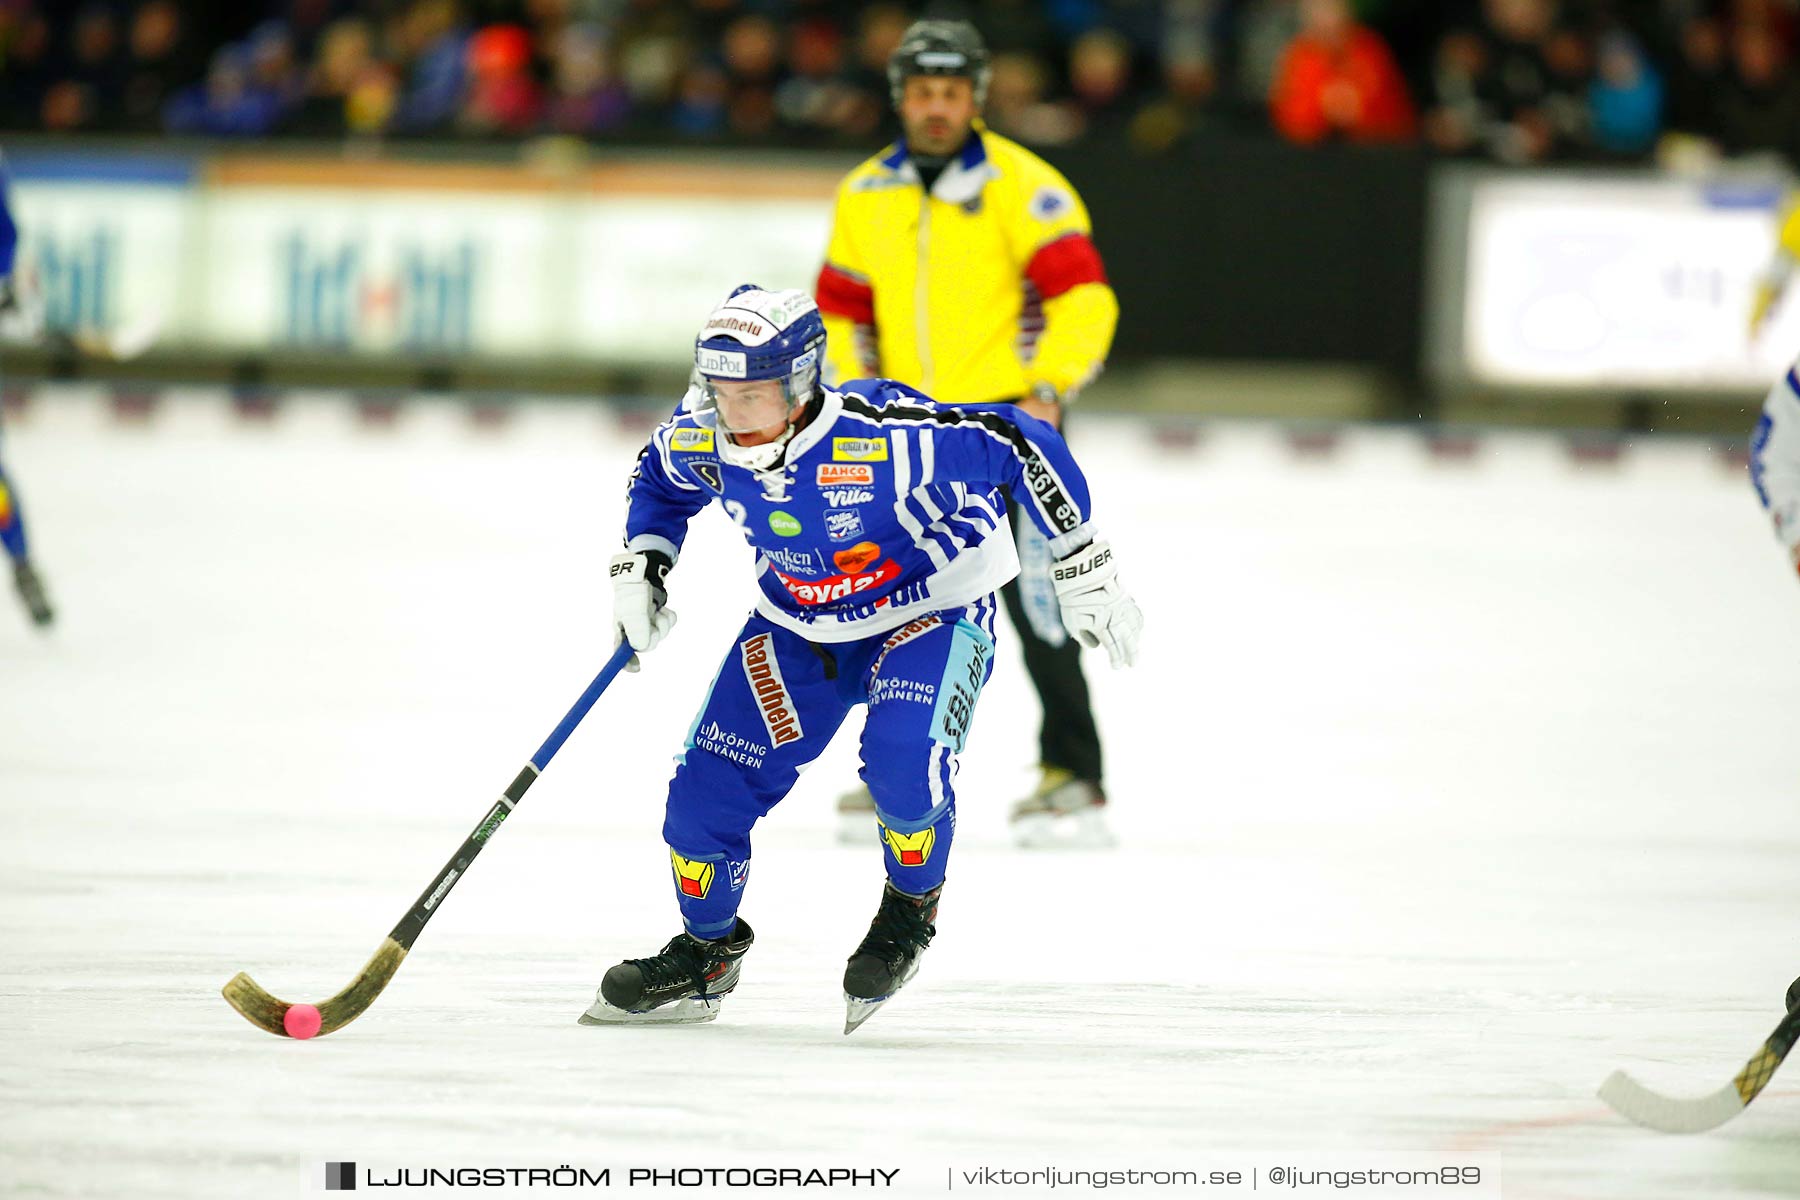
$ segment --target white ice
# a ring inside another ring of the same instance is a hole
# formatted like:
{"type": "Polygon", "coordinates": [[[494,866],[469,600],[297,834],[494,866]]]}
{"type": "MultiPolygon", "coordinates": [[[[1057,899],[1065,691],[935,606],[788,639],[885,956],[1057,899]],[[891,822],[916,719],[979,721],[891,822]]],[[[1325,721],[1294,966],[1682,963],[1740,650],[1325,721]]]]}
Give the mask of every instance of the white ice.
{"type": "Polygon", "coordinates": [[[10,422],[4,443],[61,621],[42,638],[0,597],[0,1193],[112,1197],[313,1195],[325,1161],[700,1166],[749,1162],[1078,1166],[1093,1160],[1254,1166],[1297,1152],[1478,1151],[1501,1155],[1509,1199],[1800,1196],[1800,1062],[1718,1133],[1680,1140],[1626,1126],[1592,1095],[1615,1066],[1664,1091],[1700,1095],[1726,1082],[1774,1024],[1800,954],[1800,595],[1742,475],[1691,441],[1645,439],[1617,465],[1575,466],[1544,436],[1498,437],[1468,467],[1435,464],[1404,431],[1359,430],[1333,460],[1296,458],[1270,429],[1224,426],[1186,451],[1134,423],[1091,420],[1077,438],[1126,578],[1149,616],[1143,663],[1124,674],[1090,657],[1123,847],[1111,853],[1030,856],[1007,847],[1004,810],[1031,782],[1036,710],[1007,640],[959,779],[961,821],[936,941],[915,984],[847,1040],[837,979],[879,898],[880,850],[834,845],[830,799],[853,781],[848,730],[759,830],[745,910],[760,938],[715,1025],[641,1031],[576,1026],[606,966],[656,949],[678,928],[659,823],[670,759],[749,601],[748,553],[721,513],[703,516],[671,581],[680,624],[641,674],[620,677],[445,905],[390,988],[359,1022],[311,1044],[266,1036],[230,1011],[217,988],[240,968],[287,1000],[319,1000],[345,985],[602,663],[610,647],[605,562],[617,543],[625,479],[641,436],[598,405],[534,404],[502,432],[478,432],[453,402],[410,407],[392,431],[360,429],[342,401],[300,399],[267,424],[242,423],[214,394],[175,394],[149,422],[115,423],[97,396],[66,389],[10,422]]]}

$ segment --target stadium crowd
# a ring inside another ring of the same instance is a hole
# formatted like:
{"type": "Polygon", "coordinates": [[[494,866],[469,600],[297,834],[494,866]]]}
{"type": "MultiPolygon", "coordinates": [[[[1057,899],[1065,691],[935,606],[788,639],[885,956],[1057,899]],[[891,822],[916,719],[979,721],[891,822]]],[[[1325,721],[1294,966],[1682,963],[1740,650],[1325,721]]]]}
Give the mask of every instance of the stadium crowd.
{"type": "MultiPolygon", "coordinates": [[[[828,0],[12,0],[0,0],[0,129],[59,133],[160,132],[222,136],[514,137],[557,133],[603,140],[864,146],[890,130],[883,66],[901,31],[922,6],[828,0]]],[[[1296,142],[1419,143],[1439,153],[1513,162],[1639,160],[1677,142],[1729,155],[1767,153],[1800,163],[1800,0],[991,0],[926,6],[933,15],[969,16],[983,30],[993,52],[988,122],[1034,147],[1113,139],[1157,152],[1207,128],[1268,130],[1296,142]]]]}

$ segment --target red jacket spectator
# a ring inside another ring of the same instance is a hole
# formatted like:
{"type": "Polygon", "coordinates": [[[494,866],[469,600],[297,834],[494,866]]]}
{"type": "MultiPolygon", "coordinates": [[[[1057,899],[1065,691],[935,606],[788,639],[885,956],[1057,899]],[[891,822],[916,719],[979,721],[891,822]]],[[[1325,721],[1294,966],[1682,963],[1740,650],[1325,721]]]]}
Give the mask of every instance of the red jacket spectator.
{"type": "Polygon", "coordinates": [[[1336,137],[1359,142],[1387,142],[1411,140],[1416,130],[1415,112],[1404,81],[1388,47],[1378,34],[1354,21],[1344,0],[1303,0],[1304,27],[1283,54],[1271,95],[1272,116],[1277,129],[1289,140],[1308,145],[1336,137]]]}

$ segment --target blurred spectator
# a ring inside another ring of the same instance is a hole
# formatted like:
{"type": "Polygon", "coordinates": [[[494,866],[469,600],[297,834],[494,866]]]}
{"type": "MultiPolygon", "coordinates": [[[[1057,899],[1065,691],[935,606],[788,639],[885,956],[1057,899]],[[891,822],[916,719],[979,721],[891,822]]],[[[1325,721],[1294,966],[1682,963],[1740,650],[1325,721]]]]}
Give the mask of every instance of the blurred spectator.
{"type": "Polygon", "coordinates": [[[735,20],[726,28],[722,42],[723,62],[730,84],[726,118],[728,127],[734,134],[755,139],[765,138],[774,131],[776,121],[775,90],[781,71],[781,34],[772,20],[760,15],[745,15],[735,20]]]}
{"type": "Polygon", "coordinates": [[[1410,140],[1417,130],[1414,110],[1405,83],[1384,41],[1372,30],[1358,23],[1346,0],[1300,0],[1301,31],[1284,53],[1271,93],[1270,106],[1275,127],[1290,140],[1304,145],[1339,139],[1357,142],[1393,142],[1410,140]]]}
{"type": "Polygon", "coordinates": [[[576,134],[596,133],[623,127],[630,115],[630,95],[614,74],[611,57],[611,47],[600,26],[592,23],[568,24],[556,35],[552,50],[553,90],[548,109],[549,126],[560,132],[576,134]]]}
{"type": "Polygon", "coordinates": [[[128,41],[129,57],[122,97],[123,125],[141,132],[160,128],[162,110],[173,93],[192,78],[195,68],[180,10],[174,0],[147,0],[132,16],[128,41]]]}
{"type": "Polygon", "coordinates": [[[1046,146],[1066,144],[1078,136],[1083,126],[1082,117],[1071,104],[1050,101],[1047,97],[1049,71],[1035,55],[1020,51],[1006,51],[993,56],[985,121],[997,132],[1027,145],[1046,146]]]}
{"type": "Polygon", "coordinates": [[[250,71],[250,86],[253,91],[269,99],[280,116],[293,110],[304,97],[304,85],[295,60],[291,33],[285,23],[271,19],[256,27],[247,40],[246,47],[250,71]]]}
{"type": "Polygon", "coordinates": [[[288,127],[299,132],[321,136],[334,135],[352,131],[367,132],[384,127],[393,110],[391,81],[386,91],[386,101],[374,113],[365,108],[359,115],[360,122],[351,120],[352,99],[377,69],[373,54],[373,38],[368,24],[360,19],[346,17],[327,27],[319,38],[316,60],[288,127]]]}
{"type": "Polygon", "coordinates": [[[453,0],[416,0],[389,29],[397,42],[406,72],[405,86],[392,123],[396,130],[404,132],[438,132],[449,126],[458,111],[464,86],[467,38],[459,9],[453,0]]]}
{"type": "Polygon", "coordinates": [[[458,119],[459,128],[468,132],[518,135],[537,128],[543,105],[542,93],[530,73],[533,55],[531,35],[524,27],[508,24],[494,24],[481,29],[466,41],[466,92],[458,119]]]}
{"type": "Polygon", "coordinates": [[[1800,79],[1796,78],[1787,51],[1773,25],[1757,22],[1738,26],[1731,35],[1729,78],[1718,99],[1713,133],[1724,152],[1735,155],[1763,151],[1779,152],[1791,162],[1800,162],[1800,79]]]}
{"type": "Polygon", "coordinates": [[[6,127],[74,133],[153,129],[235,135],[622,136],[863,145],[890,120],[885,60],[918,9],[970,15],[985,30],[996,59],[988,115],[995,129],[1035,145],[1122,140],[1148,152],[1170,150],[1207,122],[1263,131],[1271,123],[1296,140],[1405,138],[1407,93],[1430,98],[1422,124],[1428,144],[1442,151],[1526,164],[1594,154],[1630,159],[1644,155],[1659,123],[1725,146],[1793,150],[1788,111],[1798,0],[1198,0],[884,0],[869,5],[842,0],[0,0],[0,120],[6,127]]]}
{"type": "Polygon", "coordinates": [[[676,134],[688,138],[704,138],[717,136],[725,131],[730,97],[730,85],[724,71],[715,63],[708,62],[694,65],[683,75],[677,99],[670,112],[670,126],[676,134]]]}
{"type": "Polygon", "coordinates": [[[205,81],[178,92],[171,100],[164,119],[170,131],[228,136],[259,136],[273,131],[282,115],[280,97],[254,86],[250,51],[242,44],[233,44],[217,50],[205,81]]]}
{"type": "Polygon", "coordinates": [[[1483,0],[1481,27],[1453,32],[1440,43],[1434,75],[1435,105],[1425,120],[1426,135],[1437,148],[1448,153],[1482,153],[1506,163],[1538,163],[1583,146],[1586,136],[1590,58],[1584,39],[1573,30],[1558,28],[1556,0],[1483,0]]]}
{"type": "Polygon", "coordinates": [[[1109,28],[1097,28],[1081,34],[1074,40],[1069,52],[1069,83],[1086,129],[1090,134],[1110,139],[1121,133],[1132,112],[1132,79],[1133,59],[1131,46],[1121,34],[1109,28]]]}
{"type": "Polygon", "coordinates": [[[787,128],[800,131],[830,131],[846,114],[842,106],[844,88],[839,79],[845,63],[845,39],[835,22],[828,19],[808,19],[792,25],[787,40],[787,78],[777,87],[775,99],[778,116],[787,128]]]}
{"type": "Polygon", "coordinates": [[[1247,0],[1240,7],[1231,27],[1231,39],[1235,47],[1232,75],[1232,90],[1237,108],[1258,120],[1266,119],[1268,99],[1273,89],[1280,62],[1286,48],[1301,31],[1296,0],[1247,0]]]}
{"type": "Polygon", "coordinates": [[[69,81],[83,90],[87,97],[88,120],[83,122],[102,126],[115,123],[122,107],[126,66],[122,32],[117,14],[107,5],[91,4],[81,8],[74,24],[70,45],[69,81]]]}
{"type": "Polygon", "coordinates": [[[853,83],[876,94],[885,110],[889,101],[886,65],[912,19],[905,7],[892,3],[871,5],[861,11],[856,38],[855,58],[848,75],[853,83]]]}
{"type": "Polygon", "coordinates": [[[1623,157],[1639,156],[1653,148],[1661,129],[1663,90],[1661,77],[1636,39],[1620,29],[1607,33],[1599,44],[1595,77],[1590,89],[1591,124],[1596,147],[1607,154],[1623,157]]]}
{"type": "Polygon", "coordinates": [[[0,95],[3,99],[5,121],[9,126],[29,128],[40,124],[44,95],[50,84],[51,58],[54,32],[47,17],[32,8],[21,12],[4,9],[5,39],[1,44],[0,95]]]}
{"type": "Polygon", "coordinates": [[[1710,137],[1717,125],[1717,101],[1726,84],[1726,41],[1723,25],[1711,16],[1694,16],[1682,23],[1678,36],[1677,52],[1671,79],[1669,125],[1673,129],[1710,137]]]}
{"type": "Polygon", "coordinates": [[[1139,150],[1152,153],[1167,150],[1186,137],[1204,120],[1216,96],[1219,82],[1210,42],[1178,41],[1166,50],[1162,60],[1164,92],[1146,104],[1134,118],[1130,130],[1131,144],[1139,150]]]}
{"type": "MultiPolygon", "coordinates": [[[[698,45],[688,17],[674,5],[647,0],[633,0],[621,10],[614,6],[615,25],[611,28],[616,41],[621,78],[630,94],[633,111],[653,117],[666,117],[680,82],[685,88],[685,74],[691,63],[710,58],[716,60],[716,48],[710,41],[698,45]]],[[[721,18],[729,15],[735,4],[713,4],[721,18]]]]}

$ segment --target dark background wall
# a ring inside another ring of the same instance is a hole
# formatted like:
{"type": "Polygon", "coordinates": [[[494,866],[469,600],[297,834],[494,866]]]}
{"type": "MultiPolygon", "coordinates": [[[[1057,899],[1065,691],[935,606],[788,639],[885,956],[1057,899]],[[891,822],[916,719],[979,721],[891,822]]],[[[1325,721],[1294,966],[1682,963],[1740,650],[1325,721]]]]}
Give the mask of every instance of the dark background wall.
{"type": "Polygon", "coordinates": [[[1410,374],[1417,372],[1420,352],[1427,160],[1416,151],[1338,147],[1306,150],[1266,140],[1223,134],[1202,139],[1185,155],[1147,159],[1118,148],[1069,149],[1052,155],[1091,208],[1097,241],[1124,309],[1114,349],[1118,360],[1160,357],[1358,363],[1410,374]]]}

